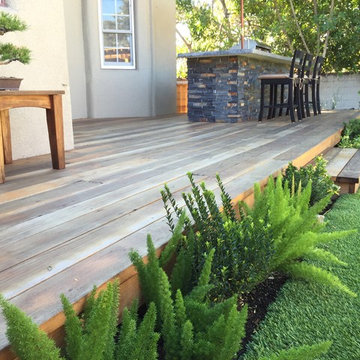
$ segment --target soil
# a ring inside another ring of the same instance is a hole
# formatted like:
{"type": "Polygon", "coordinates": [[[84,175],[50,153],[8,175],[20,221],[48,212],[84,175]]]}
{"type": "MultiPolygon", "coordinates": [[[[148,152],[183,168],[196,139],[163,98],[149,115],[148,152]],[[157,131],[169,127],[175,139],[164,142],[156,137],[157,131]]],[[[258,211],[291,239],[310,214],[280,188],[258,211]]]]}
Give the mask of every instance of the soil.
{"type": "MultiPolygon", "coordinates": [[[[252,336],[256,331],[261,321],[265,318],[269,305],[275,300],[280,289],[289,278],[279,273],[274,273],[262,283],[257,286],[251,293],[245,295],[239,299],[238,305],[239,310],[246,304],[248,304],[248,317],[246,325],[246,334],[242,342],[242,348],[237,355],[237,357],[245,353],[247,344],[251,341],[252,336]]],[[[158,346],[159,354],[159,360],[164,360],[163,348],[163,344],[160,339],[158,346]]],[[[139,309],[139,318],[142,319],[146,312],[147,307],[143,304],[139,309]]]]}
{"type": "Polygon", "coordinates": [[[251,340],[252,335],[255,333],[261,321],[265,318],[269,305],[275,300],[280,289],[289,278],[279,273],[274,273],[269,278],[259,285],[250,293],[242,297],[239,301],[239,309],[248,303],[248,318],[246,326],[246,334],[242,342],[242,348],[238,354],[239,356],[246,352],[246,346],[251,340]]]}

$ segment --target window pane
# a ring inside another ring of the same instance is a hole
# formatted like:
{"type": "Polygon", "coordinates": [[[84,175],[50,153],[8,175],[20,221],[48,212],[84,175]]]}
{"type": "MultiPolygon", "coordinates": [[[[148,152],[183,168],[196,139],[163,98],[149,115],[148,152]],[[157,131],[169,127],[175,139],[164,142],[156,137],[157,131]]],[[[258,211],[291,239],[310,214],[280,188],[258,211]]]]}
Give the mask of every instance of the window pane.
{"type": "Polygon", "coordinates": [[[130,40],[131,36],[128,34],[117,34],[118,40],[118,47],[125,47],[130,48],[130,40]]]}
{"type": "Polygon", "coordinates": [[[115,48],[116,46],[116,35],[112,33],[104,33],[104,46],[107,47],[111,47],[115,48]]]}
{"type": "Polygon", "coordinates": [[[114,16],[103,16],[103,29],[105,30],[109,30],[116,29],[116,17],[114,16]]]}
{"type": "Polygon", "coordinates": [[[115,0],[102,0],[102,12],[105,13],[110,14],[114,14],[115,12],[115,0]]]}
{"type": "Polygon", "coordinates": [[[117,0],[117,9],[116,9],[118,14],[130,15],[129,4],[129,0],[117,0]]]}
{"type": "Polygon", "coordinates": [[[132,59],[131,58],[131,52],[130,48],[131,40],[131,35],[125,34],[118,34],[118,48],[119,46],[118,53],[118,61],[120,62],[131,63],[132,59]]]}
{"type": "Polygon", "coordinates": [[[117,49],[115,48],[104,48],[104,57],[105,63],[109,63],[117,62],[117,49]]]}
{"type": "Polygon", "coordinates": [[[130,30],[130,20],[129,16],[118,16],[117,19],[117,29],[120,30],[130,30]]]}

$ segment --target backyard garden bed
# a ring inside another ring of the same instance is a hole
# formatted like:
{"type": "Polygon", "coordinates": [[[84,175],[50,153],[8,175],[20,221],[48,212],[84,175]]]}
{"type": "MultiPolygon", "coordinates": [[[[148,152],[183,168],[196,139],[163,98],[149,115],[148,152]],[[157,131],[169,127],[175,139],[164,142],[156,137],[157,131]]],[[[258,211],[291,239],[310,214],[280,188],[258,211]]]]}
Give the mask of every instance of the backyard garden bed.
{"type": "MultiPolygon", "coordinates": [[[[131,252],[131,259],[138,271],[143,295],[147,308],[143,316],[138,316],[136,308],[123,314],[123,323],[117,328],[118,296],[118,284],[110,285],[107,291],[91,297],[80,320],[64,297],[62,299],[67,320],[65,325],[67,346],[63,356],[68,359],[85,359],[83,354],[99,360],[123,359],[136,360],[146,359],[185,360],[197,359],[216,360],[230,360],[237,357],[248,359],[258,337],[287,288],[293,284],[299,289],[309,283],[313,297],[320,298],[323,289],[335,296],[340,292],[344,302],[352,303],[358,289],[352,282],[347,283],[343,273],[337,271],[345,268],[345,257],[327,244],[341,238],[342,245],[351,232],[323,231],[324,225],[316,216],[329,206],[331,197],[338,191],[326,173],[323,160],[319,158],[313,165],[298,169],[290,165],[282,178],[270,179],[267,186],[263,191],[257,183],[254,188],[255,202],[252,208],[240,202],[237,215],[220,179],[217,177],[222,203],[222,213],[214,195],[204,184],[197,185],[190,173],[191,192],[183,195],[187,216],[166,186],[162,192],[168,223],[173,236],[158,260],[152,241],[148,237],[148,263],[136,252],[131,252]],[[175,256],[175,266],[166,274],[163,270],[175,256]],[[294,280],[300,278],[307,282],[294,280]]],[[[10,321],[8,336],[20,359],[32,359],[27,354],[41,344],[41,353],[35,355],[36,359],[56,359],[61,359],[59,350],[11,305],[1,300],[6,316],[10,321]],[[17,339],[18,333],[25,334],[21,340],[17,339]]],[[[277,359],[315,359],[327,351],[333,338],[312,336],[304,339],[299,334],[299,341],[288,340],[270,348],[268,353],[254,353],[253,359],[260,360],[277,359]]],[[[286,300],[290,307],[297,308],[290,297],[286,300]]]]}
{"type": "MultiPolygon", "coordinates": [[[[248,344],[246,354],[240,359],[251,360],[267,355],[275,350],[288,348],[289,344],[297,345],[306,344],[327,340],[334,341],[327,355],[323,355],[322,360],[341,360],[345,359],[356,360],[360,358],[360,344],[358,335],[360,331],[359,315],[360,307],[359,297],[351,298],[340,292],[335,292],[327,287],[291,280],[285,284],[275,302],[271,305],[265,320],[253,337],[252,342],[248,344]]],[[[347,266],[327,266],[337,275],[356,293],[360,293],[360,271],[359,260],[360,256],[359,235],[355,233],[347,238],[346,241],[334,241],[325,247],[348,264],[347,266]]],[[[360,194],[341,196],[336,202],[332,210],[326,214],[327,231],[355,229],[360,230],[359,220],[360,216],[360,194]]],[[[325,265],[320,262],[313,262],[317,265],[325,265]]]]}

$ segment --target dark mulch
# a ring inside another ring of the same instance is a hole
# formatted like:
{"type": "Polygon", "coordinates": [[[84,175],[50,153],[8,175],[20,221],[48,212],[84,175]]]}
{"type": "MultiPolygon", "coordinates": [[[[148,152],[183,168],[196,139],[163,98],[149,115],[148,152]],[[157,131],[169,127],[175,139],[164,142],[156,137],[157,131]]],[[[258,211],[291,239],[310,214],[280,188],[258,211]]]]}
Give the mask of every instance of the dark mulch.
{"type": "Polygon", "coordinates": [[[239,308],[242,308],[246,304],[248,304],[248,318],[246,326],[246,334],[242,342],[242,348],[238,354],[240,355],[246,352],[246,344],[250,341],[252,336],[257,329],[260,323],[265,317],[269,305],[277,298],[277,294],[288,278],[288,277],[278,273],[274,273],[269,278],[259,285],[250,293],[242,297],[239,301],[239,308]]]}
{"type": "MultiPolygon", "coordinates": [[[[245,353],[247,343],[251,341],[251,337],[257,329],[260,323],[265,317],[269,305],[275,300],[280,289],[289,278],[279,273],[273,273],[270,277],[260,284],[251,292],[241,297],[239,301],[239,310],[246,304],[248,304],[248,318],[246,326],[246,334],[242,342],[242,350],[237,354],[239,356],[245,353]]],[[[158,350],[159,348],[159,360],[164,359],[163,349],[163,345],[160,339],[158,350]]],[[[143,305],[139,309],[139,318],[142,319],[146,312],[147,306],[143,305]]]]}

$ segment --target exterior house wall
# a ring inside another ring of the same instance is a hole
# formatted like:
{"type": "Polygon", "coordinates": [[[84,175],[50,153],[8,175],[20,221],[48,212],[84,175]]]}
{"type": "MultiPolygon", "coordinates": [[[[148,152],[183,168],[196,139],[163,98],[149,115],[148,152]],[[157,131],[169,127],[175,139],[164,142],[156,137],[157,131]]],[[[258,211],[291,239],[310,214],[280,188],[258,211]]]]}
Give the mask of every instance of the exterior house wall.
{"type": "Polygon", "coordinates": [[[321,88],[320,92],[321,96],[321,102],[323,109],[328,109],[326,110],[334,109],[338,110],[343,109],[360,109],[360,74],[350,74],[340,75],[330,74],[321,77],[321,88]]]}
{"type": "Polygon", "coordinates": [[[72,118],[74,119],[87,117],[87,104],[85,63],[84,40],[82,14],[82,0],[63,0],[64,4],[66,37],[67,41],[67,49],[69,68],[69,76],[71,92],[72,114],[72,118]]]}
{"type": "Polygon", "coordinates": [[[85,116],[95,118],[150,116],[176,112],[176,77],[175,0],[140,0],[134,1],[136,69],[101,69],[98,0],[64,0],[65,6],[70,75],[70,82],[72,91],[73,118],[85,116]],[[82,5],[82,17],[78,13],[82,5]],[[74,27],[78,33],[73,37],[74,27]],[[86,89],[84,89],[84,78],[86,83],[86,89]],[[85,93],[87,99],[85,104],[84,98],[85,93]],[[84,56],[82,53],[84,45],[84,56]]]}
{"type": "MultiPolygon", "coordinates": [[[[27,23],[29,29],[23,32],[6,33],[1,40],[30,48],[32,52],[31,57],[31,62],[28,66],[15,62],[0,68],[1,76],[16,76],[24,79],[21,85],[21,90],[66,90],[63,99],[63,107],[65,142],[65,148],[68,150],[73,148],[73,138],[69,84],[67,61],[63,5],[61,1],[55,0],[13,0],[6,2],[10,5],[8,11],[16,14],[27,23]]],[[[45,113],[44,109],[26,108],[10,110],[10,116],[13,157],[15,159],[50,153],[45,113]]]]}

